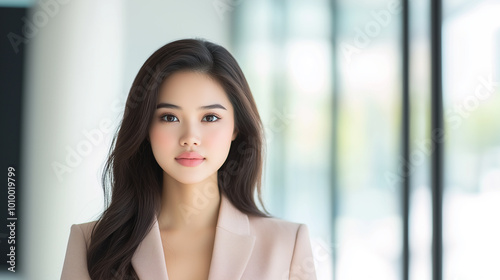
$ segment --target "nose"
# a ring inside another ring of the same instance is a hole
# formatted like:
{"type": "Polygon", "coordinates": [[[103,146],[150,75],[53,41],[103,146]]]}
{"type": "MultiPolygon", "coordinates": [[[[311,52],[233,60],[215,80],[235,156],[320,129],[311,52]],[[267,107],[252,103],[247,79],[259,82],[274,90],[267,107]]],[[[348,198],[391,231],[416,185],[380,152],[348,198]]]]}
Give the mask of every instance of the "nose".
{"type": "Polygon", "coordinates": [[[183,146],[199,146],[201,143],[200,139],[197,135],[196,130],[194,125],[188,125],[185,129],[184,133],[183,134],[180,138],[180,145],[183,146]]]}

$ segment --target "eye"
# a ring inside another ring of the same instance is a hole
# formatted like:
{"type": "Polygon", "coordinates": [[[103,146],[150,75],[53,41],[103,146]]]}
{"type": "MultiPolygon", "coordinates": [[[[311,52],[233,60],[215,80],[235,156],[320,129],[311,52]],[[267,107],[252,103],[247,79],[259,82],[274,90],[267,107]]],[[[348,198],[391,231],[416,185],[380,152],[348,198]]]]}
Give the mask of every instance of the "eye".
{"type": "Polygon", "coordinates": [[[202,119],[207,119],[207,122],[215,122],[219,119],[221,119],[217,116],[212,114],[211,115],[207,115],[202,119]]]}
{"type": "Polygon", "coordinates": [[[161,115],[160,119],[167,122],[173,122],[178,121],[177,117],[173,115],[167,114],[162,116],[161,115]]]}
{"type": "MultiPolygon", "coordinates": [[[[174,122],[179,121],[177,117],[173,115],[169,114],[165,114],[160,117],[161,120],[167,122],[174,122]]],[[[208,115],[206,115],[203,119],[204,121],[209,122],[215,122],[219,120],[221,118],[216,115],[212,114],[208,115]]]]}

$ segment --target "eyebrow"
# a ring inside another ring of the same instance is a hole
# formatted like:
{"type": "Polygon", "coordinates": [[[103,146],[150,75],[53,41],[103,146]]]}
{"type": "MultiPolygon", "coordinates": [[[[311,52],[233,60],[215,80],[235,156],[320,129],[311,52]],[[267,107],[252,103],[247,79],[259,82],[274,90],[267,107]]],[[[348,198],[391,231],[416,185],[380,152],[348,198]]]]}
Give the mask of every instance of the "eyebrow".
{"type": "MultiPolygon", "coordinates": [[[[215,109],[219,108],[218,109],[228,110],[225,107],[220,104],[212,104],[210,105],[202,106],[198,108],[200,110],[215,109]]],[[[156,108],[158,109],[161,108],[167,108],[178,109],[182,109],[181,107],[173,104],[167,103],[159,103],[156,108]]]]}

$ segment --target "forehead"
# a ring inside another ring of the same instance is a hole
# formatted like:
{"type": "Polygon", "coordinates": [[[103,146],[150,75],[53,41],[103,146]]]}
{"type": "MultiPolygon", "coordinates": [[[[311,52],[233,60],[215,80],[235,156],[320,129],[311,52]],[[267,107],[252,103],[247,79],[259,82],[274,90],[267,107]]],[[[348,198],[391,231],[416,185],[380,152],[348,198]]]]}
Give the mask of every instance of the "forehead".
{"type": "Polygon", "coordinates": [[[230,102],[222,86],[215,80],[205,73],[190,71],[181,71],[170,75],[161,85],[158,96],[158,103],[165,102],[173,103],[182,107],[187,106],[197,107],[198,104],[207,105],[203,103],[214,102],[223,103],[230,106],[230,102]]]}

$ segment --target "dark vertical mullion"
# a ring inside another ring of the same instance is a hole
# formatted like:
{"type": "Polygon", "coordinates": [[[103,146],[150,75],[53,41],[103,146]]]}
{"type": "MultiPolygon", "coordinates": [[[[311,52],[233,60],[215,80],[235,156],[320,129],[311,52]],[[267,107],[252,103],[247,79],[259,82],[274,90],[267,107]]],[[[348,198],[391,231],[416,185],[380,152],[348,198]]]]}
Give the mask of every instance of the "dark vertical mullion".
{"type": "MultiPolygon", "coordinates": [[[[402,151],[404,162],[409,162],[410,146],[410,127],[409,74],[409,0],[403,0],[402,3],[402,151]]],[[[409,280],[409,212],[410,190],[410,170],[408,170],[407,176],[403,176],[402,189],[402,213],[403,229],[402,264],[402,280],[409,280]]]]}
{"type": "Polygon", "coordinates": [[[443,185],[442,181],[443,167],[443,161],[442,157],[443,151],[443,144],[442,139],[444,135],[442,105],[442,77],[441,54],[441,34],[442,12],[442,5],[441,0],[431,1],[431,135],[434,147],[432,155],[431,169],[432,179],[431,183],[432,193],[432,214],[433,218],[432,225],[432,274],[433,280],[442,280],[442,195],[443,185]]]}
{"type": "MultiPolygon", "coordinates": [[[[331,238],[333,244],[337,244],[336,226],[336,222],[338,210],[338,199],[337,166],[337,132],[338,128],[337,124],[338,118],[339,87],[338,70],[337,40],[338,32],[338,11],[337,0],[330,0],[330,32],[331,52],[332,62],[331,60],[332,85],[331,122],[331,129],[330,134],[331,144],[330,161],[331,165],[330,182],[331,187],[330,190],[330,197],[331,201],[330,205],[331,227],[331,238]]],[[[332,263],[333,279],[337,279],[336,270],[336,257],[337,253],[336,251],[337,247],[333,247],[331,252],[332,256],[332,263]]]]}

